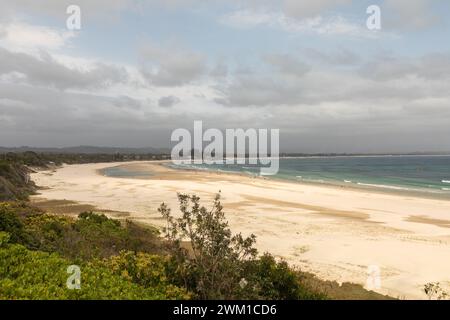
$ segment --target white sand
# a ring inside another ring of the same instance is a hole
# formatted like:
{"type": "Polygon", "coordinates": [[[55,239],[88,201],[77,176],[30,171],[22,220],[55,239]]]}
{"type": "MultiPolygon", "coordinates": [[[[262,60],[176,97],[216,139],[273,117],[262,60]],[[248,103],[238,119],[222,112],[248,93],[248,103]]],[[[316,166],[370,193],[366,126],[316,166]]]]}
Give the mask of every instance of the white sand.
{"type": "Polygon", "coordinates": [[[49,187],[37,197],[49,199],[76,201],[85,204],[90,204],[102,209],[130,212],[130,218],[154,225],[163,225],[157,210],[161,202],[167,202],[173,210],[177,209],[176,192],[197,193],[208,206],[215,193],[221,190],[224,207],[233,232],[254,233],[257,237],[257,246],[262,252],[267,251],[316,274],[321,278],[343,282],[366,283],[368,267],[375,264],[381,271],[381,288],[374,291],[400,298],[427,298],[422,291],[423,285],[429,282],[440,282],[444,288],[450,288],[450,224],[450,201],[439,200],[355,190],[335,187],[316,186],[246,177],[239,175],[204,172],[171,170],[157,163],[93,164],[65,166],[55,172],[43,171],[32,175],[32,179],[40,186],[49,187]],[[113,178],[100,175],[96,170],[116,165],[130,165],[135,170],[150,169],[157,173],[154,178],[146,179],[113,178]],[[406,221],[414,216],[414,222],[406,221]]]}

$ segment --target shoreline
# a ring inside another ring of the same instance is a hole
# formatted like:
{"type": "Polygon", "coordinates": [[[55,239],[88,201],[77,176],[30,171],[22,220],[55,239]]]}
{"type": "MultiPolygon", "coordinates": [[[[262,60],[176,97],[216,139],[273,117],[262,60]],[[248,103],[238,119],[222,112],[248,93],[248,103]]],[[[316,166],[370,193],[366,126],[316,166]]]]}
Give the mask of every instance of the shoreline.
{"type": "Polygon", "coordinates": [[[160,203],[165,202],[176,213],[177,209],[176,192],[195,193],[201,197],[202,204],[208,206],[215,193],[220,190],[227,219],[233,232],[254,233],[257,237],[257,246],[260,252],[268,251],[292,264],[315,274],[321,279],[356,283],[364,285],[367,279],[367,267],[375,265],[380,266],[382,277],[382,287],[377,292],[395,297],[416,298],[427,298],[421,289],[427,282],[440,282],[445,287],[450,285],[450,201],[422,198],[331,186],[319,186],[272,179],[262,179],[225,172],[194,171],[168,168],[162,165],[168,161],[109,163],[64,166],[53,172],[42,171],[32,175],[32,179],[40,186],[49,187],[34,198],[74,201],[81,204],[88,204],[102,209],[130,213],[127,218],[150,225],[161,226],[161,220],[156,211],[160,203]],[[146,178],[116,178],[100,175],[99,170],[116,166],[130,166],[134,170],[150,170],[156,174],[146,178]]]}
{"type": "MultiPolygon", "coordinates": [[[[344,182],[340,183],[334,183],[325,181],[321,182],[310,180],[294,179],[290,179],[274,176],[261,176],[239,171],[223,170],[217,169],[217,170],[197,168],[193,167],[186,168],[167,165],[172,162],[168,160],[153,161],[170,170],[181,171],[186,171],[205,172],[229,175],[234,175],[257,179],[296,184],[310,186],[357,191],[368,192],[387,195],[394,195],[426,199],[448,201],[450,202],[450,194],[430,191],[412,190],[404,190],[400,187],[398,188],[394,186],[379,187],[374,184],[357,183],[353,182],[349,183],[344,182]]],[[[150,175],[134,176],[125,176],[121,177],[117,176],[109,176],[104,173],[104,170],[109,169],[109,167],[98,171],[102,176],[114,178],[146,179],[151,177],[150,175]]],[[[120,167],[123,165],[112,166],[115,167],[120,167]]],[[[373,156],[376,157],[386,157],[384,156],[373,156]]],[[[352,157],[360,157],[358,156],[349,156],[352,157]]]]}

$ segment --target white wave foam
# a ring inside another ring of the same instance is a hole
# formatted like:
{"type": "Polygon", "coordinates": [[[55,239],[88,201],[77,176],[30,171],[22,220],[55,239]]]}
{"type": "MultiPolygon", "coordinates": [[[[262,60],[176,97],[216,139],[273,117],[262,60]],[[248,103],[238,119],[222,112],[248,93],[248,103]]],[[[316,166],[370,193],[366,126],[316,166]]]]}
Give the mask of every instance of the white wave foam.
{"type": "Polygon", "coordinates": [[[357,183],[358,185],[372,187],[382,188],[398,190],[410,191],[414,189],[412,189],[403,187],[387,185],[375,184],[361,183],[357,183]]]}

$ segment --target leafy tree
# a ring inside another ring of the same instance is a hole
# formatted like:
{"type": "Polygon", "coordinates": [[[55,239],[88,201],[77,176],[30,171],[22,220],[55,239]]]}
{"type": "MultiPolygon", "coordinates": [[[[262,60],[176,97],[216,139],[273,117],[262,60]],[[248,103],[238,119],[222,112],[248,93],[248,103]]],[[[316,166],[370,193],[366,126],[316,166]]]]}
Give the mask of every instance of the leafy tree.
{"type": "Polygon", "coordinates": [[[196,292],[199,298],[206,299],[238,298],[237,294],[240,290],[240,282],[243,277],[244,261],[256,258],[257,251],[253,246],[255,242],[255,235],[245,238],[240,234],[232,235],[224,216],[223,208],[220,202],[220,193],[215,197],[212,209],[209,210],[199,204],[200,198],[194,195],[178,194],[178,198],[182,215],[180,218],[173,217],[170,210],[164,203],[160,206],[159,211],[167,222],[167,226],[164,230],[165,236],[171,245],[171,251],[177,262],[175,271],[183,279],[185,286],[196,292]],[[188,247],[183,241],[188,240],[188,247]]]}

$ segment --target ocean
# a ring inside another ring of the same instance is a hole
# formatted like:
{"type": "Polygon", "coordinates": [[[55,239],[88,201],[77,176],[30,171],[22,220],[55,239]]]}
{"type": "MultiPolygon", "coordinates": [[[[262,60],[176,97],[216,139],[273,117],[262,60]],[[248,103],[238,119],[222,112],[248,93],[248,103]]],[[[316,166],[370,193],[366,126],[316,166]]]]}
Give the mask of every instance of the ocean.
{"type": "MultiPolygon", "coordinates": [[[[325,157],[296,157],[280,159],[280,168],[278,174],[267,177],[278,179],[301,182],[375,189],[390,191],[398,191],[439,195],[450,197],[450,155],[446,156],[347,156],[325,157]]],[[[244,173],[250,175],[259,175],[259,167],[247,164],[243,165],[234,164],[212,165],[170,165],[171,167],[187,169],[197,169],[244,173]]]]}

